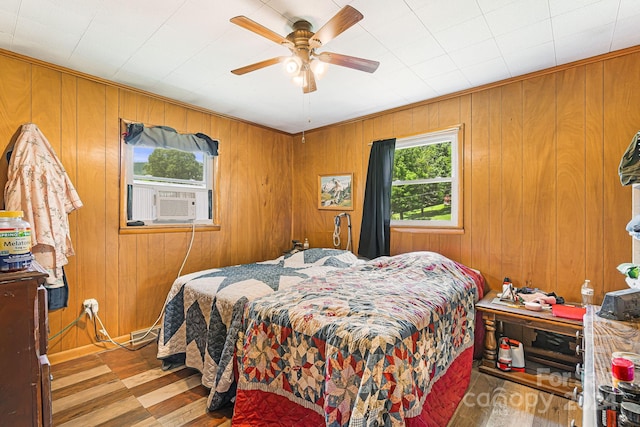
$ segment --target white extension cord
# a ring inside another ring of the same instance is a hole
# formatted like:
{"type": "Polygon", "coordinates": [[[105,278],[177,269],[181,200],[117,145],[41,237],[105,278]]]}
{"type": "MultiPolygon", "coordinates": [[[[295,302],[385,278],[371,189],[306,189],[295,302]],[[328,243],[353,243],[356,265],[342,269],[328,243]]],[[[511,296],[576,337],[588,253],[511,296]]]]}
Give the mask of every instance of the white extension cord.
{"type": "MultiPolygon", "coordinates": [[[[127,341],[120,343],[113,340],[97,313],[98,308],[98,304],[96,300],[92,299],[91,301],[95,301],[95,313],[93,310],[93,305],[91,304],[89,309],[91,313],[87,312],[87,314],[91,318],[93,314],[94,322],[97,320],[101,328],[99,332],[105,336],[108,340],[99,340],[99,336],[95,338],[101,342],[108,341],[115,345],[122,347],[128,350],[136,350],[125,346],[133,342],[131,339],[127,341]]],[[[192,233],[189,245],[181,266],[176,277],[176,279],[180,277],[192,248],[195,234],[195,222],[192,225],[192,233]]],[[[159,315],[155,322],[149,328],[144,335],[136,339],[136,341],[143,341],[155,328],[162,318],[167,303],[166,298],[159,315]]],[[[85,311],[87,311],[87,300],[85,300],[85,311]]]]}

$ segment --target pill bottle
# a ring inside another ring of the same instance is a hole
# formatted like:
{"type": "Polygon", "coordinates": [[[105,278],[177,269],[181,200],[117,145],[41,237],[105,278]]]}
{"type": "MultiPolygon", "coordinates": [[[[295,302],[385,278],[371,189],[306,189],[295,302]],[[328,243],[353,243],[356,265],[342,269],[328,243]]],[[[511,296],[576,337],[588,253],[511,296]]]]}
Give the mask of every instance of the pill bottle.
{"type": "Polygon", "coordinates": [[[2,273],[26,270],[31,266],[32,257],[31,250],[31,231],[30,224],[22,219],[23,215],[23,211],[8,211],[0,210],[0,272],[2,273]]]}

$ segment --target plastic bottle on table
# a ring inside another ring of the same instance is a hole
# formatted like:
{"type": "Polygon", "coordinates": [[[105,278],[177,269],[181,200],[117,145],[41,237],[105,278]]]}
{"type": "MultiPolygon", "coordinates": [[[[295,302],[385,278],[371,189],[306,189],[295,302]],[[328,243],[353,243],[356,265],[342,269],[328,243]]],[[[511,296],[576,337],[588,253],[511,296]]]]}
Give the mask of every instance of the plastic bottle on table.
{"type": "Polygon", "coordinates": [[[10,211],[0,210],[0,273],[24,270],[28,269],[31,265],[32,260],[31,247],[31,231],[30,224],[23,220],[23,211],[10,211]]]}
{"type": "Polygon", "coordinates": [[[588,279],[583,282],[581,289],[582,301],[582,306],[585,307],[588,305],[592,305],[593,304],[593,300],[594,290],[590,282],[588,279]]]}

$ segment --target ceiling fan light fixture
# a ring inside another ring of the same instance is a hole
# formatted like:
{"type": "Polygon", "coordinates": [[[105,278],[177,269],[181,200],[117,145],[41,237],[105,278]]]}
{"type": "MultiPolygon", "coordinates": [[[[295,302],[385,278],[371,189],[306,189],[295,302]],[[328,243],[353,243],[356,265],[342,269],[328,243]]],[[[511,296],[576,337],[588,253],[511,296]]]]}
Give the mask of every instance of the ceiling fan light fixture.
{"type": "Polygon", "coordinates": [[[301,87],[304,85],[304,78],[303,73],[300,72],[292,78],[292,81],[296,86],[301,87]]]}
{"type": "Polygon", "coordinates": [[[288,75],[295,76],[300,72],[302,66],[302,62],[300,58],[296,56],[291,56],[284,61],[284,67],[285,71],[288,75]]]}
{"type": "Polygon", "coordinates": [[[328,67],[327,67],[326,63],[320,61],[316,59],[312,59],[310,63],[310,68],[313,73],[319,79],[324,75],[327,70],[328,67]]]}

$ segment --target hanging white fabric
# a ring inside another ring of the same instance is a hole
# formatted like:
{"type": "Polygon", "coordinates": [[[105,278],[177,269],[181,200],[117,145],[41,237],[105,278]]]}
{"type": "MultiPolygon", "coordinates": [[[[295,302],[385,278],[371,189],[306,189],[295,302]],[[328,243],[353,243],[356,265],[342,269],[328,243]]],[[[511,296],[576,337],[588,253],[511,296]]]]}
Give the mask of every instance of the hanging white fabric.
{"type": "Polygon", "coordinates": [[[35,124],[29,123],[23,125],[12,151],[8,169],[8,180],[5,187],[5,210],[22,210],[26,221],[30,223],[32,230],[32,252],[36,261],[46,269],[49,274],[47,285],[52,288],[64,286],[62,267],[68,263],[68,257],[74,254],[69,232],[68,214],[83,205],[61,162],[45,136],[35,124]]]}

